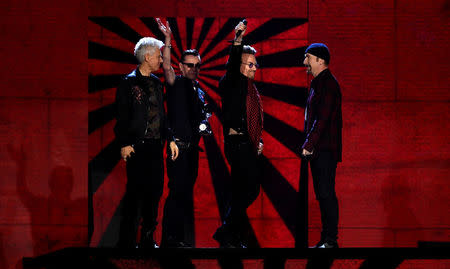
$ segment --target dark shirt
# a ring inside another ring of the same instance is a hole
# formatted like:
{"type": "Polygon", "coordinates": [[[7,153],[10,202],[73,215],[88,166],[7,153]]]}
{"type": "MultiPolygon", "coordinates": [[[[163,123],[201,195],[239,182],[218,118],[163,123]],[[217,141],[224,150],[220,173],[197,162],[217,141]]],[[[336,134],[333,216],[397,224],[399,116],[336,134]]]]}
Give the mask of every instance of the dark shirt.
{"type": "Polygon", "coordinates": [[[311,83],[309,95],[305,112],[305,130],[306,138],[302,148],[310,152],[314,151],[313,156],[318,154],[322,151],[330,151],[338,162],[342,161],[342,122],[341,99],[341,93],[339,84],[329,69],[325,69],[314,78],[311,83]]]}
{"type": "Polygon", "coordinates": [[[162,89],[157,89],[160,85],[154,80],[150,77],[142,77],[144,82],[147,89],[149,106],[147,108],[148,110],[147,127],[145,135],[145,138],[154,139],[160,139],[160,129],[161,119],[159,113],[159,105],[162,101],[162,89]]]}
{"type": "Polygon", "coordinates": [[[198,82],[181,76],[177,76],[173,85],[166,85],[167,89],[167,104],[168,124],[175,138],[185,141],[193,141],[199,139],[199,131],[198,129],[201,121],[205,120],[206,116],[205,108],[204,93],[199,87],[198,82]]]}
{"type": "Polygon", "coordinates": [[[240,72],[241,58],[243,49],[243,45],[236,45],[231,46],[229,59],[227,65],[227,70],[225,75],[221,79],[219,83],[219,90],[222,95],[223,125],[224,136],[227,136],[231,127],[238,132],[247,133],[246,108],[246,98],[248,90],[248,78],[240,72]]]}
{"type": "Polygon", "coordinates": [[[143,77],[138,68],[124,78],[117,89],[116,96],[116,115],[117,121],[114,130],[117,139],[121,147],[129,145],[133,145],[147,138],[156,139],[160,139],[162,143],[165,138],[173,139],[170,129],[166,128],[165,120],[166,122],[163,101],[163,86],[159,78],[152,74],[143,77]]]}

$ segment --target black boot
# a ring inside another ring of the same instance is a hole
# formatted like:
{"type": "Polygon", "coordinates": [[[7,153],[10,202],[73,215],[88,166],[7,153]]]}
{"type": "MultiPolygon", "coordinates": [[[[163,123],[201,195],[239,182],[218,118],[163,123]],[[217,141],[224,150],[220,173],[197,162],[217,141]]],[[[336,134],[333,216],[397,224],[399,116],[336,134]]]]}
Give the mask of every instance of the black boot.
{"type": "Polygon", "coordinates": [[[320,240],[316,245],[308,247],[311,248],[338,248],[338,243],[335,241],[330,241],[320,240]]]}
{"type": "Polygon", "coordinates": [[[159,248],[159,247],[153,238],[153,230],[148,230],[150,231],[142,231],[141,238],[139,244],[138,243],[138,248],[145,249],[159,248]]]}
{"type": "Polygon", "coordinates": [[[219,243],[221,248],[247,248],[247,244],[237,235],[237,233],[232,231],[229,226],[225,225],[223,225],[217,229],[213,236],[213,240],[214,239],[219,243]]]}

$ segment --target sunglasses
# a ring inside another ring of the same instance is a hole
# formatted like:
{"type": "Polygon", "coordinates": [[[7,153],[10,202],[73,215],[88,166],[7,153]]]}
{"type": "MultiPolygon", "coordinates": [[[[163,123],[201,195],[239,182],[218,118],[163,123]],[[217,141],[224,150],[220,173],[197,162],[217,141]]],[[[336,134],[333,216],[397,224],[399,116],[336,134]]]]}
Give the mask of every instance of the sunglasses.
{"type": "Polygon", "coordinates": [[[251,63],[241,63],[249,66],[249,68],[253,68],[255,66],[257,68],[261,67],[258,65],[260,64],[249,62],[251,63]]]}
{"type": "Polygon", "coordinates": [[[189,67],[190,68],[196,68],[200,69],[201,65],[201,63],[194,64],[192,63],[185,63],[183,62],[181,63],[189,67]]]}

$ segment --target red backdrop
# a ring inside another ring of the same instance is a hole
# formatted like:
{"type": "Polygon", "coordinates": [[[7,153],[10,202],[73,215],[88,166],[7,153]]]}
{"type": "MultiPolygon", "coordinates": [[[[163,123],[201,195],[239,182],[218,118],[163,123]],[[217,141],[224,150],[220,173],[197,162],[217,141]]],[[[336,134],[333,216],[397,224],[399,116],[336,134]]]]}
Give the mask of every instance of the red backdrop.
{"type": "MultiPolygon", "coordinates": [[[[337,173],[337,192],[340,199],[340,242],[343,247],[369,246],[380,247],[415,246],[418,240],[450,241],[449,230],[448,175],[450,171],[449,122],[449,7],[447,1],[412,1],[402,0],[361,2],[349,0],[333,1],[180,1],[170,0],[162,2],[142,1],[92,1],[88,3],[76,1],[21,1],[2,1],[0,12],[3,57],[2,88],[0,98],[0,159],[3,170],[0,185],[0,268],[17,268],[21,257],[38,255],[68,246],[86,246],[88,242],[88,163],[111,138],[111,124],[88,136],[88,112],[105,105],[111,96],[94,96],[88,93],[88,52],[88,38],[93,37],[88,16],[147,17],[240,17],[259,18],[284,17],[308,19],[308,42],[324,42],[330,47],[332,58],[331,68],[341,85],[343,94],[344,138],[344,160],[337,173]]],[[[249,213],[251,223],[261,245],[268,247],[293,247],[292,236],[269,200],[263,194],[249,213]]],[[[125,181],[119,164],[93,199],[97,211],[93,245],[101,238],[97,233],[108,226],[109,220],[125,181]]],[[[213,192],[207,176],[201,173],[195,190],[198,195],[196,228],[204,231],[204,237],[199,237],[197,246],[214,246],[209,236],[218,224],[217,204],[213,196],[203,194],[213,192]],[[215,216],[202,218],[204,212],[212,212],[215,216]]],[[[276,167],[285,167],[283,177],[295,179],[298,174],[297,158],[292,153],[280,151],[269,156],[276,167]]],[[[310,240],[316,241],[320,222],[318,208],[310,192],[310,240]]],[[[301,121],[302,110],[298,108],[274,117],[290,122],[301,121]]],[[[279,46],[288,46],[291,39],[300,42],[298,38],[284,38],[279,46]]],[[[115,73],[127,72],[115,66],[110,66],[115,73]]],[[[282,103],[268,102],[268,109],[282,103]]],[[[272,138],[273,146],[280,142],[272,138]]],[[[131,50],[129,43],[123,49],[131,50]]]]}

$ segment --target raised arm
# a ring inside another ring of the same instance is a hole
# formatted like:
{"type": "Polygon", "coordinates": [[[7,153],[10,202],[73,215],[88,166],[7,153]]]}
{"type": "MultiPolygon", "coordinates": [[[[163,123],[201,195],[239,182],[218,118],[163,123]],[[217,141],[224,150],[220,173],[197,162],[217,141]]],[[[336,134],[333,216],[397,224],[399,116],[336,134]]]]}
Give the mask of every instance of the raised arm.
{"type": "Polygon", "coordinates": [[[164,35],[165,37],[165,45],[163,51],[163,67],[166,83],[170,85],[173,85],[175,81],[175,73],[171,65],[171,36],[172,34],[168,20],[165,27],[164,25],[159,18],[155,18],[159,26],[159,28],[164,35]]]}
{"type": "Polygon", "coordinates": [[[240,71],[241,57],[243,48],[242,41],[242,40],[247,28],[247,26],[241,21],[235,28],[235,36],[232,47],[231,48],[230,54],[227,65],[227,71],[228,75],[234,75],[239,73],[240,71]],[[238,31],[241,31],[239,35],[237,35],[238,31]]]}

